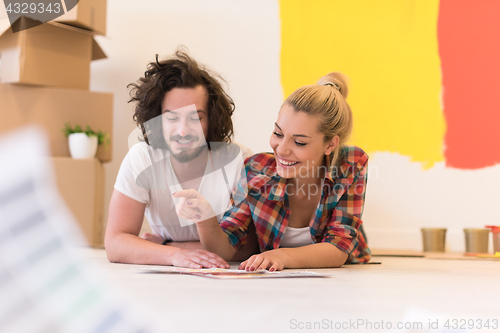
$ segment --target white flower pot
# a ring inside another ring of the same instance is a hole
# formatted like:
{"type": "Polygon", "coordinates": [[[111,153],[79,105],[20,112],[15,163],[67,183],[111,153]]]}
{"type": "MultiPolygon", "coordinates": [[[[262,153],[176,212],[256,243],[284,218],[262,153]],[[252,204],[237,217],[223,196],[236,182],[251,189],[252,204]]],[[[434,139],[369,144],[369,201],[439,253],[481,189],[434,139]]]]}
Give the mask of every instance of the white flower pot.
{"type": "Polygon", "coordinates": [[[73,159],[89,159],[95,157],[98,145],[98,140],[97,136],[88,136],[84,133],[71,133],[68,138],[70,153],[73,159]]]}

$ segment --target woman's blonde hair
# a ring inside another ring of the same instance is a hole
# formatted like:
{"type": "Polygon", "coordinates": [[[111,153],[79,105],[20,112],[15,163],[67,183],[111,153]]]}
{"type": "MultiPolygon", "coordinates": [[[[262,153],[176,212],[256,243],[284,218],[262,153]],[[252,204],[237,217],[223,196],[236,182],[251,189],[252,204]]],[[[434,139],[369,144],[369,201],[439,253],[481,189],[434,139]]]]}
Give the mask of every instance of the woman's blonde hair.
{"type": "Polygon", "coordinates": [[[302,112],[319,118],[319,131],[325,135],[325,142],[330,140],[335,136],[339,136],[339,143],[331,154],[332,158],[332,166],[339,163],[341,148],[349,138],[353,127],[352,112],[346,100],[348,94],[347,77],[339,72],[332,72],[321,78],[317,84],[302,87],[298,89],[289,96],[284,103],[290,105],[298,112],[302,112]]]}

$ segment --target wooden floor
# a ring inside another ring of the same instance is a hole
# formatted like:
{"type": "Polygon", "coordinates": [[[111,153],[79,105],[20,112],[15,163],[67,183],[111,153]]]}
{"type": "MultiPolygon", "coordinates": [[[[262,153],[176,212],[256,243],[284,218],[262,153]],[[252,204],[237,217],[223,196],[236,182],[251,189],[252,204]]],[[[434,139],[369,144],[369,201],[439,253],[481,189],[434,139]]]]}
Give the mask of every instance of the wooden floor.
{"type": "Polygon", "coordinates": [[[452,332],[454,327],[468,328],[459,332],[492,332],[500,330],[500,261],[476,260],[434,259],[414,257],[374,257],[373,261],[380,261],[381,265],[350,265],[337,269],[315,270],[329,275],[329,279],[315,279],[219,280],[186,275],[144,274],[138,268],[144,266],[115,264],[108,263],[103,249],[79,249],[79,253],[111,287],[114,291],[139,308],[148,320],[156,321],[165,332],[304,332],[350,331],[452,332]],[[485,324],[489,325],[490,329],[477,330],[485,324]],[[494,330],[495,321],[498,327],[494,330]]]}

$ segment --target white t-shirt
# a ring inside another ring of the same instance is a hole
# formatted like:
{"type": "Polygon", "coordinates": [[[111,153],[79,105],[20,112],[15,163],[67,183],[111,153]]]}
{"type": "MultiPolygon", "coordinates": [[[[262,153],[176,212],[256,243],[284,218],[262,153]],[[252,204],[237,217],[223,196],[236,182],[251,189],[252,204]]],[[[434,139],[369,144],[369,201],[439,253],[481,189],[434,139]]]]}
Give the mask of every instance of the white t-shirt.
{"type": "Polygon", "coordinates": [[[310,232],[310,228],[309,226],[301,228],[295,228],[287,226],[284,234],[280,243],[280,248],[293,247],[300,247],[308,245],[313,244],[310,232]]]}
{"type": "MultiPolygon", "coordinates": [[[[175,206],[179,199],[172,197],[171,193],[183,190],[171,165],[169,153],[164,150],[154,149],[144,142],[136,144],[129,150],[121,165],[114,188],[118,191],[137,201],[146,204],[145,214],[153,232],[167,239],[175,241],[199,241],[196,225],[177,216],[175,206]]],[[[240,178],[244,160],[252,154],[250,150],[243,145],[211,142],[208,159],[204,175],[201,180],[198,191],[212,206],[219,221],[229,206],[231,193],[240,178]]]]}

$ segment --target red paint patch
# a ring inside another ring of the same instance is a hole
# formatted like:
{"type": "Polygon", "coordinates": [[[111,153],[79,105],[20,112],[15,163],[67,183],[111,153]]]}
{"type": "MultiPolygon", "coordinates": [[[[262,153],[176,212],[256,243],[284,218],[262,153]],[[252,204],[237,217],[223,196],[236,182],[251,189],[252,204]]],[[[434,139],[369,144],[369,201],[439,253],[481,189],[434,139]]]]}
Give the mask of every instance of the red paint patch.
{"type": "Polygon", "coordinates": [[[477,169],[500,163],[500,0],[441,0],[438,21],[438,31],[439,51],[442,64],[444,113],[447,124],[447,131],[445,137],[445,157],[447,166],[464,169],[477,169]]]}

